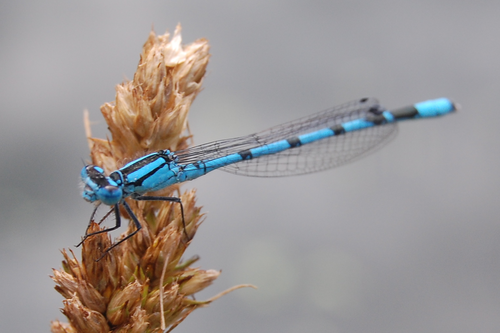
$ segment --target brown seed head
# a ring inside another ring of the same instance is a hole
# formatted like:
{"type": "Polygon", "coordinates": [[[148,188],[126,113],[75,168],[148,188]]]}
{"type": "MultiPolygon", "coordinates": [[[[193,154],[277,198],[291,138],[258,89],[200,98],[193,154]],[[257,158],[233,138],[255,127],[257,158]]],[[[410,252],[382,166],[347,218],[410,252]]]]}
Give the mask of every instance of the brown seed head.
{"type": "MultiPolygon", "coordinates": [[[[197,307],[208,303],[196,302],[186,297],[203,289],[214,281],[221,272],[190,267],[197,259],[182,261],[182,257],[191,240],[185,238],[179,203],[126,200],[141,223],[142,229],[135,236],[113,249],[98,262],[94,261],[112,244],[110,236],[105,233],[89,237],[83,244],[81,261],[63,249],[63,270],[55,270],[52,278],[56,283],[56,290],[65,298],[62,312],[69,318],[69,325],[56,321],[52,322],[52,332],[159,332],[168,327],[173,328],[197,307]]],[[[189,45],[181,45],[180,25],[172,37],[167,33],[159,37],[152,31],[142,49],[138,67],[133,79],[116,86],[116,102],[103,104],[101,110],[111,133],[111,140],[104,140],[90,137],[90,127],[86,123],[92,163],[102,167],[108,173],[122,166],[127,162],[145,154],[162,149],[177,150],[187,148],[190,138],[187,125],[187,117],[190,105],[200,91],[209,58],[209,46],[206,40],[200,39],[189,45]]],[[[187,232],[193,237],[203,217],[196,203],[195,190],[181,192],[178,185],[157,192],[153,195],[176,196],[182,198],[187,232]]],[[[101,230],[101,226],[92,222],[89,232],[101,230]]],[[[136,229],[132,224],[122,237],[136,229]]],[[[122,218],[128,218],[126,212],[122,211],[122,218]]]]}

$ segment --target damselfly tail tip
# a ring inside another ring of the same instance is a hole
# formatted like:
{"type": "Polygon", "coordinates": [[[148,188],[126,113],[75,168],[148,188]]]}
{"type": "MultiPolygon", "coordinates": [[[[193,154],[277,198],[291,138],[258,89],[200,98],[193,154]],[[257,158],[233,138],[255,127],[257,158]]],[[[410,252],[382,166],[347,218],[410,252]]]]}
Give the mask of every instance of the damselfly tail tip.
{"type": "Polygon", "coordinates": [[[453,108],[452,112],[456,112],[458,111],[462,109],[460,108],[462,108],[460,104],[452,100],[450,100],[452,104],[453,108]]]}
{"type": "Polygon", "coordinates": [[[461,105],[450,98],[443,97],[435,100],[436,102],[440,102],[441,101],[446,105],[448,105],[444,108],[449,110],[446,112],[455,112],[460,110],[461,109],[461,105]]]}

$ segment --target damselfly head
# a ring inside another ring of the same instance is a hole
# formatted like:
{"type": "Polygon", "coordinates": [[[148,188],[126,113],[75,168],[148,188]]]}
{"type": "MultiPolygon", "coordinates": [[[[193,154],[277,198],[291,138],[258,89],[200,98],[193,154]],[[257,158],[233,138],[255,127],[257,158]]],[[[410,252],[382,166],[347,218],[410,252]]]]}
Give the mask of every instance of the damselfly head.
{"type": "Polygon", "coordinates": [[[98,166],[88,165],[82,169],[81,174],[82,181],[84,185],[82,196],[86,201],[91,202],[100,201],[107,205],[113,205],[118,203],[122,198],[123,192],[121,187],[112,179],[104,175],[104,170],[98,166]]]}

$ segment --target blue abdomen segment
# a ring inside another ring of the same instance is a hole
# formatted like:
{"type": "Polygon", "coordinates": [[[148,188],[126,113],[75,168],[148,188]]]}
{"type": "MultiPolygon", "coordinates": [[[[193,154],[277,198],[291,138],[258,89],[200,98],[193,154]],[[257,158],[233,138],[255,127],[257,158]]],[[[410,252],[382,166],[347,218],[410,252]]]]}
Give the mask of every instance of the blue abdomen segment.
{"type": "Polygon", "coordinates": [[[430,100],[423,102],[417,103],[414,105],[418,112],[421,117],[431,117],[444,115],[452,112],[457,110],[456,105],[450,100],[446,98],[440,98],[438,99],[430,100]]]}
{"type": "Polygon", "coordinates": [[[231,154],[223,157],[211,160],[201,161],[194,163],[187,164],[182,171],[182,177],[184,181],[192,180],[204,175],[212,171],[228,165],[243,161],[242,155],[238,154],[231,154]]]}
{"type": "Polygon", "coordinates": [[[389,112],[394,116],[395,120],[401,120],[419,118],[424,118],[440,116],[448,114],[457,110],[458,109],[457,105],[450,100],[446,98],[440,98],[438,99],[430,100],[414,104],[414,105],[393,110],[389,112]]]}

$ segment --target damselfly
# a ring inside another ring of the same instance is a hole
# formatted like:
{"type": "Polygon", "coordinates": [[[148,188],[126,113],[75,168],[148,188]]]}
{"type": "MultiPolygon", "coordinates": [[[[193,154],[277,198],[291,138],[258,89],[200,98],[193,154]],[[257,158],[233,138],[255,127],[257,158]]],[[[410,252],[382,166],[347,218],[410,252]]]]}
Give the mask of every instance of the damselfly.
{"type": "Polygon", "coordinates": [[[396,123],[401,120],[433,117],[448,114],[458,109],[450,99],[442,98],[423,102],[390,111],[382,107],[375,98],[363,98],[254,134],[235,138],[217,141],[174,152],[162,150],[149,154],[131,162],[107,176],[101,166],[87,165],[81,170],[81,177],[84,184],[83,198],[90,202],[97,202],[112,206],[116,217],[116,223],[114,227],[88,234],[88,229],[81,243],[90,236],[117,229],[121,224],[119,206],[123,205],[137,229],[104,251],[103,255],[141,230],[141,224],[125,200],[128,196],[136,200],[158,200],[179,203],[186,237],[190,238],[186,231],[184,217],[184,210],[180,198],[172,197],[148,196],[143,194],[162,189],[174,184],[192,180],[218,169],[241,175],[261,177],[289,176],[315,172],[341,165],[359,158],[389,141],[396,132],[396,123]]]}

